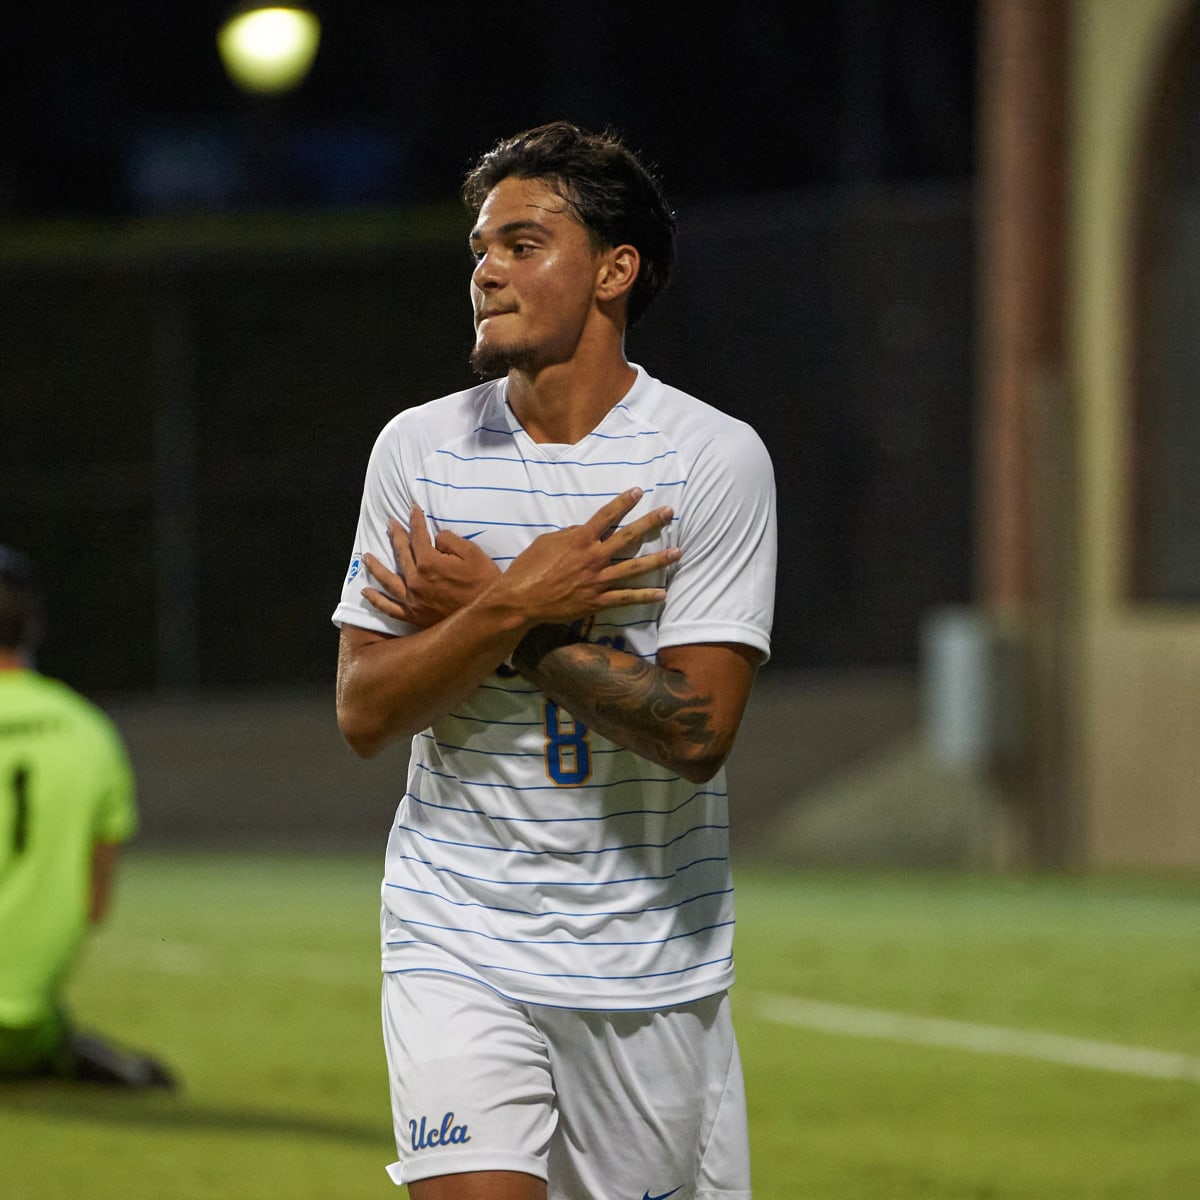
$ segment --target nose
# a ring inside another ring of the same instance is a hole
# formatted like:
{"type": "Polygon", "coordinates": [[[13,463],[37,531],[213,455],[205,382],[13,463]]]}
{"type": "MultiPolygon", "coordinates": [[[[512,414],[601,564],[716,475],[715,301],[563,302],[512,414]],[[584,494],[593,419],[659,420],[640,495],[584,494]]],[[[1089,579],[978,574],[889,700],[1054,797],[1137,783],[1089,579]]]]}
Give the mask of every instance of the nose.
{"type": "Polygon", "coordinates": [[[494,290],[501,286],[501,277],[496,256],[489,252],[484,252],[477,260],[471,279],[472,285],[481,291],[494,290]]]}

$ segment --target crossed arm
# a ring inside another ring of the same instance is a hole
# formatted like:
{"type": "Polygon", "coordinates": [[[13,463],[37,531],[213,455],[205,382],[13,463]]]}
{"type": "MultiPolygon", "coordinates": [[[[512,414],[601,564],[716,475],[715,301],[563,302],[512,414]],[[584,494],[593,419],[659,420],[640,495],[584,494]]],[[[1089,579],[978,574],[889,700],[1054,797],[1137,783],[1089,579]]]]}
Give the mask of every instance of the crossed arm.
{"type": "Polygon", "coordinates": [[[366,555],[366,566],[381,588],[365,589],[364,595],[379,611],[418,626],[417,633],[398,639],[347,624],[342,630],[338,671],[338,718],[344,737],[359,754],[370,756],[395,739],[414,734],[447,713],[507,659],[546,695],[605,737],[693,781],[702,783],[713,776],[730,753],[759,661],[758,651],[733,643],[664,648],[653,665],[615,648],[571,638],[567,625],[606,609],[663,600],[663,589],[630,586],[642,575],[679,559],[673,548],[638,557],[621,557],[672,518],[670,509],[659,509],[621,528],[615,528],[641,497],[635,489],[602,507],[587,523],[539,537],[502,572],[475,544],[444,531],[431,543],[420,509],[414,508],[409,532],[395,522],[391,531],[398,571],[366,555]]]}
{"type": "Polygon", "coordinates": [[[92,924],[98,924],[106,917],[109,908],[120,851],[120,845],[116,843],[95,842],[92,849],[89,918],[92,924]]]}

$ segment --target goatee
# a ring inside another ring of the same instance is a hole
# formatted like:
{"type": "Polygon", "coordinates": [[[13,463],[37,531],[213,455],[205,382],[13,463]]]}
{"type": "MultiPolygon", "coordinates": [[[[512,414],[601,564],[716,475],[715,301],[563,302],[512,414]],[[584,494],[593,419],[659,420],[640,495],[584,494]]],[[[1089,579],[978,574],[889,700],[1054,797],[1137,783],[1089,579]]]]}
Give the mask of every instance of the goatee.
{"type": "Polygon", "coordinates": [[[526,367],[532,362],[533,354],[532,348],[519,345],[500,345],[476,344],[469,357],[469,366],[483,379],[487,380],[505,377],[511,370],[526,367]]]}

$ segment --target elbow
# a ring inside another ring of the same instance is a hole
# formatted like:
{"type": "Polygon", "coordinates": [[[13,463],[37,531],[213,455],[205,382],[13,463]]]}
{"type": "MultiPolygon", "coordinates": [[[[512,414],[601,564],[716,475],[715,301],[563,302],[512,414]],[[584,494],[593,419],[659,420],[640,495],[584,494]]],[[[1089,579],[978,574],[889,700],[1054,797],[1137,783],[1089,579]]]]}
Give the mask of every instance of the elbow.
{"type": "Polygon", "coordinates": [[[374,758],[383,748],[383,743],[378,740],[343,735],[348,747],[360,758],[366,760],[374,758]]]}
{"type": "Polygon", "coordinates": [[[380,728],[373,723],[362,719],[361,715],[346,707],[339,705],[337,715],[339,729],[345,742],[356,755],[364,759],[370,759],[381,753],[388,741],[380,728]]]}
{"type": "Polygon", "coordinates": [[[677,773],[689,782],[696,784],[705,784],[712,780],[717,774],[723,764],[723,760],[707,760],[676,764],[677,773]]]}
{"type": "Polygon", "coordinates": [[[364,759],[374,758],[396,741],[414,736],[427,726],[418,723],[416,718],[405,720],[393,713],[382,713],[372,704],[350,698],[343,693],[338,699],[336,709],[338,726],[344,740],[355,754],[364,759]]]}
{"type": "Polygon", "coordinates": [[[710,782],[719,772],[727,760],[731,745],[703,745],[685,747],[677,759],[671,764],[673,768],[681,777],[694,784],[704,784],[710,782]]]}

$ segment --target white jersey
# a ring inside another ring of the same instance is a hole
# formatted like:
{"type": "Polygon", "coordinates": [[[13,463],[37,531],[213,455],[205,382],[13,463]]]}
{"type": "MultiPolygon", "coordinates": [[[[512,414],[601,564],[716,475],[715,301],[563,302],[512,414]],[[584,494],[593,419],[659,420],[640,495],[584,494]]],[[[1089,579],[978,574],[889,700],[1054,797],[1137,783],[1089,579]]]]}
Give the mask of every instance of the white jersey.
{"type": "MultiPolygon", "coordinates": [[[[732,983],[733,904],[725,774],[696,785],[587,729],[510,669],[502,667],[451,713],[414,738],[407,786],[389,838],[383,893],[383,963],[385,971],[463,970],[519,1001],[592,1009],[658,1008],[711,995],[732,983]]],[[[600,613],[586,635],[650,661],[666,645],[737,642],[768,654],[776,560],[773,472],[766,450],[750,426],[648,376],[640,367],[634,386],[593,432],[573,447],[534,444],[506,403],[506,380],[495,381],[404,411],[384,427],[370,458],[353,557],[334,621],[401,636],[414,628],[381,615],[363,599],[365,551],[392,563],[387,520],[406,520],[414,502],[426,513],[432,535],[443,528],[474,540],[503,568],[539,534],[586,521],[604,502],[637,485],[645,496],[627,520],[667,504],[676,517],[641,553],[678,544],[683,556],[649,585],[667,587],[664,603],[600,613]]]]}

